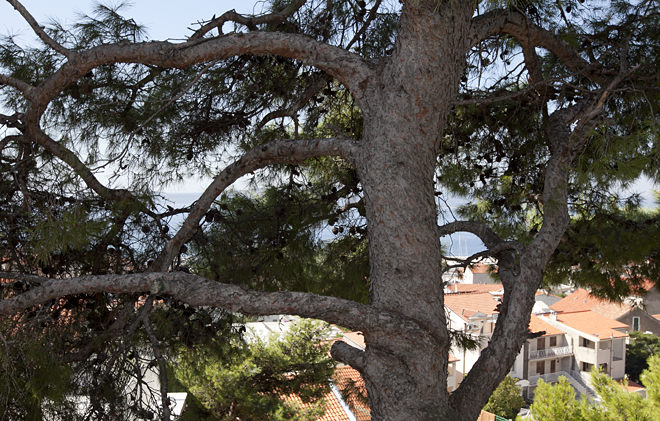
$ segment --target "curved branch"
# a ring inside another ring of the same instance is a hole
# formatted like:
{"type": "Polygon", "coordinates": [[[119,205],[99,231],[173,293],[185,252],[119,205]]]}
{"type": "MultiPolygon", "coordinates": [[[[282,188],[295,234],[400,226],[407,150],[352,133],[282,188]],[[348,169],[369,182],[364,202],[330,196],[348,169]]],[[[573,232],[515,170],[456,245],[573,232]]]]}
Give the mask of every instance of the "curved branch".
{"type": "Polygon", "coordinates": [[[130,44],[108,44],[99,46],[77,53],[56,72],[40,85],[38,94],[32,102],[31,121],[38,121],[49,102],[64,88],[96,67],[106,64],[123,62],[137,63],[165,68],[185,68],[198,63],[223,59],[239,55],[275,55],[299,60],[309,65],[319,68],[337,79],[349,89],[358,103],[362,102],[368,79],[375,73],[360,56],[340,48],[317,41],[310,37],[298,34],[271,32],[230,33],[220,37],[176,44],[161,41],[130,44]]]}
{"type": "Polygon", "coordinates": [[[468,232],[473,234],[480,238],[480,239],[488,249],[495,249],[501,247],[501,244],[505,243],[505,244],[509,243],[500,238],[490,227],[483,223],[475,221],[454,221],[438,227],[438,233],[440,237],[458,232],[468,232]]]}
{"type": "Polygon", "coordinates": [[[99,181],[93,173],[78,157],[75,153],[63,146],[58,142],[51,138],[38,127],[34,125],[26,125],[26,131],[28,135],[52,154],[61,160],[74,170],[77,175],[82,178],[86,185],[100,196],[109,201],[122,201],[126,200],[135,202],[139,204],[141,209],[148,214],[152,214],[148,209],[127,190],[123,189],[112,189],[105,186],[99,181]]]}
{"type": "Polygon", "coordinates": [[[333,297],[300,292],[259,292],[244,289],[238,286],[216,282],[197,275],[178,272],[111,275],[91,275],[59,280],[45,278],[41,284],[19,295],[0,301],[0,315],[11,315],[35,305],[42,304],[54,299],[68,295],[98,293],[144,293],[149,292],[156,295],[167,295],[193,306],[212,306],[248,315],[290,314],[319,319],[355,330],[400,332],[419,332],[423,329],[413,321],[394,314],[352,301],[333,297]]]}
{"type": "Polygon", "coordinates": [[[279,23],[300,9],[306,2],[306,0],[297,0],[288,5],[288,6],[277,12],[259,16],[248,16],[242,15],[233,10],[227,11],[217,18],[212,19],[196,31],[189,39],[190,41],[200,39],[210,31],[217,27],[220,33],[223,23],[232,22],[242,24],[249,28],[253,28],[257,25],[269,23],[279,23]]]}
{"type": "Polygon", "coordinates": [[[359,144],[354,140],[339,138],[331,138],[327,139],[297,140],[276,140],[257,147],[249,151],[236,161],[228,166],[219,174],[215,178],[196,202],[177,234],[170,240],[153,264],[151,268],[156,271],[163,271],[167,269],[175,255],[183,244],[189,240],[198,227],[199,222],[208,210],[210,206],[217,196],[240,177],[251,172],[269,165],[285,163],[291,164],[300,163],[310,158],[322,156],[339,156],[345,158],[348,162],[353,162],[359,144]]]}
{"type": "Polygon", "coordinates": [[[522,13],[511,10],[495,10],[473,18],[469,38],[472,47],[476,45],[490,36],[502,34],[511,35],[529,46],[545,48],[557,56],[564,65],[572,71],[582,74],[602,85],[608,72],[598,64],[591,63],[582,58],[577,51],[555,34],[533,23],[522,13]]]}
{"type": "Polygon", "coordinates": [[[44,29],[18,0],[7,0],[21,15],[30,26],[39,38],[49,47],[68,58],[74,53],[70,50],[65,48],[46,33],[45,29],[44,29]]]}
{"type": "Polygon", "coordinates": [[[10,86],[20,91],[25,95],[27,99],[31,99],[34,94],[35,87],[25,82],[10,76],[0,74],[0,85],[10,86]]]}

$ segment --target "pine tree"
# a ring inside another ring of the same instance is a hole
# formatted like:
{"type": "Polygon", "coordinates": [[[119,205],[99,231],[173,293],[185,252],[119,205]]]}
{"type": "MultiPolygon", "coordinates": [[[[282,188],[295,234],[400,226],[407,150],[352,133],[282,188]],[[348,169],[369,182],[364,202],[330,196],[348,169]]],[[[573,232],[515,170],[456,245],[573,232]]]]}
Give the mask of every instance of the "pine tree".
{"type": "MultiPolygon", "coordinates": [[[[40,325],[39,315],[70,311],[81,331],[57,351],[96,372],[116,379],[115,361],[131,365],[130,349],[147,344],[162,377],[174,342],[185,340],[188,325],[198,323],[199,333],[214,322],[208,307],[252,315],[291,313],[317,318],[365,333],[365,352],[339,342],[331,349],[333,357],[358,369],[365,378],[373,419],[475,419],[512,364],[525,339],[535,292],[574,215],[595,223],[606,214],[617,227],[633,222],[640,233],[652,233],[658,218],[621,210],[615,186],[643,175],[657,181],[658,2],[504,1],[274,1],[264,4],[263,14],[248,17],[230,11],[199,22],[184,41],[150,41],[143,28],[120,9],[101,5],[74,25],[40,25],[18,0],[7,0],[30,25],[42,43],[25,47],[9,36],[0,46],[0,74],[3,132],[0,160],[0,250],[6,278],[0,314],[40,325]],[[456,264],[465,265],[485,256],[496,257],[505,291],[493,337],[465,381],[450,395],[446,389],[447,357],[453,335],[446,323],[443,301],[441,237],[459,232],[470,232],[482,240],[486,250],[456,264]],[[203,173],[214,180],[190,207],[166,207],[157,194],[168,183],[203,173]],[[457,214],[448,212],[443,198],[448,192],[463,195],[472,201],[457,214]],[[229,187],[242,176],[252,181],[257,197],[232,192],[229,187]],[[101,182],[95,170],[105,166],[128,186],[101,182]],[[174,319],[177,335],[164,335],[174,319]],[[177,216],[185,218],[181,226],[167,222],[177,216]]],[[[627,256],[639,264],[658,261],[652,247],[627,256]]],[[[578,263],[587,271],[590,262],[606,265],[607,254],[596,252],[578,263]]],[[[167,380],[161,379],[162,419],[170,418],[166,403],[167,380]]],[[[91,374],[87,386],[106,383],[106,377],[91,374]]]]}

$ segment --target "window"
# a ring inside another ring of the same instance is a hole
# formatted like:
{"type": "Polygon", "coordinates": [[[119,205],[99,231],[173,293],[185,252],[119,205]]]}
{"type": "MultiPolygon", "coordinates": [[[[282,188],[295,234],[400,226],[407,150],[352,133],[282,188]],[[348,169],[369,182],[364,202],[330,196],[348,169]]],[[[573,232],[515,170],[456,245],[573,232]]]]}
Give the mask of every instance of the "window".
{"type": "Polygon", "coordinates": [[[582,371],[589,372],[590,372],[593,366],[594,365],[589,363],[583,362],[582,363],[582,371]]]}
{"type": "Polygon", "coordinates": [[[640,327],[640,319],[638,316],[634,316],[632,319],[632,327],[633,331],[639,331],[640,327]]]}
{"type": "Polygon", "coordinates": [[[556,362],[555,360],[551,360],[550,365],[550,373],[555,373],[556,369],[556,362]]]}
{"type": "Polygon", "coordinates": [[[592,341],[586,338],[582,337],[580,337],[580,345],[581,347],[585,347],[593,349],[595,349],[595,343],[592,341]]]}
{"type": "Polygon", "coordinates": [[[549,340],[550,344],[548,345],[551,347],[556,347],[557,345],[557,337],[555,336],[551,336],[549,340]]]}
{"type": "Polygon", "coordinates": [[[538,361],[536,364],[536,373],[541,375],[545,373],[545,361],[538,361]]]}
{"type": "Polygon", "coordinates": [[[545,349],[545,338],[542,337],[537,339],[537,350],[540,350],[545,349]]]}

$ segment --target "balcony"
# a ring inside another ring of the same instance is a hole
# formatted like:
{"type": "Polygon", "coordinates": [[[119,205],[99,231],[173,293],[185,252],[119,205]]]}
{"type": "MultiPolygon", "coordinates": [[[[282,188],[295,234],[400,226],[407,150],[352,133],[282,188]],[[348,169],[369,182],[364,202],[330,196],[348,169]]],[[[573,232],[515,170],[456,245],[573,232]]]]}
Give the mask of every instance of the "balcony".
{"type": "Polygon", "coordinates": [[[565,356],[574,354],[571,346],[563,346],[561,347],[555,347],[538,350],[534,351],[530,351],[529,356],[530,360],[551,358],[565,356]]]}

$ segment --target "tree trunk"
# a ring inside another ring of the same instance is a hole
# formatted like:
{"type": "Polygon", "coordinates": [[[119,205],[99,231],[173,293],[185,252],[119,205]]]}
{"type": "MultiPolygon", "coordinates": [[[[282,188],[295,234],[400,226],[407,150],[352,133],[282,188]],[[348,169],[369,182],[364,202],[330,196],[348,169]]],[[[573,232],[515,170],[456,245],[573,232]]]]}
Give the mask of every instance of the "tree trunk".
{"type": "Polygon", "coordinates": [[[459,78],[463,72],[466,37],[460,34],[469,27],[470,7],[458,6],[444,16],[434,9],[434,2],[420,2],[404,8],[398,41],[393,54],[376,79],[370,82],[369,99],[365,112],[364,139],[367,144],[358,160],[358,170],[365,194],[369,235],[371,295],[372,305],[411,319],[424,328],[424,334],[403,337],[365,332],[367,361],[364,371],[373,420],[418,420],[459,419],[450,409],[447,388],[447,359],[449,342],[444,310],[441,276],[441,252],[437,229],[437,211],[434,199],[434,174],[440,137],[445,126],[452,99],[456,97],[459,78]]]}

